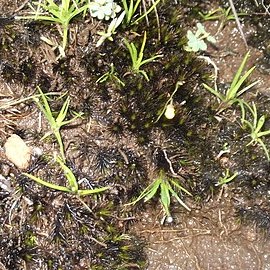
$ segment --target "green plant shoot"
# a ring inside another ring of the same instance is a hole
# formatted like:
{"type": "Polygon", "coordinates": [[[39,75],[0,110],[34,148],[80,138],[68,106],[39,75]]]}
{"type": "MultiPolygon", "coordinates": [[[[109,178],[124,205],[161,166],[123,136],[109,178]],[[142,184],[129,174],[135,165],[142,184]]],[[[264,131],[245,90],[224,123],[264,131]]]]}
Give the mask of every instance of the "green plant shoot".
{"type": "Polygon", "coordinates": [[[231,84],[229,88],[225,94],[221,93],[216,86],[213,88],[206,84],[203,84],[204,88],[214,95],[222,102],[220,106],[221,110],[219,111],[221,111],[229,107],[236,102],[241,103],[241,101],[239,98],[241,95],[251,88],[256,85],[259,81],[256,81],[242,88],[243,83],[244,84],[255,68],[255,65],[246,72],[242,74],[249,56],[249,53],[247,53],[244,58],[235,75],[231,84]]]}
{"type": "Polygon", "coordinates": [[[226,169],[226,170],[223,176],[219,178],[218,183],[217,182],[216,186],[221,186],[228,183],[232,181],[238,176],[238,172],[236,172],[232,175],[230,175],[230,173],[229,169],[226,169]]]}
{"type": "Polygon", "coordinates": [[[37,7],[36,9],[32,8],[34,11],[28,16],[18,16],[14,18],[19,19],[30,19],[42,21],[48,21],[60,25],[62,29],[60,33],[62,37],[62,44],[59,48],[60,54],[63,58],[65,55],[65,50],[67,45],[68,39],[68,30],[70,21],[75,17],[81,13],[87,10],[88,6],[85,1],[79,0],[61,0],[61,4],[57,4],[52,0],[44,0],[43,2],[40,0],[32,3],[37,7]],[[43,8],[44,12],[39,11],[43,8]],[[83,6],[80,6],[82,2],[83,6]]]}
{"type": "Polygon", "coordinates": [[[180,198],[175,190],[176,189],[185,193],[191,196],[192,196],[190,192],[181,186],[175,179],[166,177],[165,172],[161,171],[158,177],[147,187],[142,192],[137,199],[126,205],[135,205],[135,204],[143,199],[145,203],[146,202],[152,199],[158,192],[159,189],[160,191],[160,199],[167,218],[171,219],[170,209],[171,197],[172,195],[177,200],[180,205],[181,205],[189,211],[190,211],[190,209],[180,198]]]}
{"type": "MultiPolygon", "coordinates": [[[[206,21],[219,20],[220,22],[220,24],[218,28],[217,33],[221,31],[229,21],[234,20],[236,20],[235,16],[232,11],[231,7],[230,7],[226,9],[220,7],[216,9],[207,13],[205,13],[199,12],[199,15],[206,21]]],[[[237,13],[238,16],[244,16],[249,14],[243,13],[237,13]]]]}
{"type": "Polygon", "coordinates": [[[156,59],[161,57],[164,55],[156,55],[147,59],[143,60],[145,44],[146,44],[146,32],[144,32],[143,42],[142,43],[139,53],[134,43],[133,42],[129,43],[128,41],[124,39],[124,42],[129,51],[131,57],[132,63],[132,71],[135,73],[140,73],[145,77],[148,82],[149,80],[149,78],[147,74],[144,70],[141,69],[141,65],[142,66],[148,63],[152,62],[156,59]]]}
{"type": "Polygon", "coordinates": [[[122,0],[122,2],[125,12],[126,16],[125,17],[125,24],[127,25],[131,24],[135,24],[145,17],[156,8],[156,7],[160,1],[160,0],[155,1],[154,4],[152,1],[152,3],[148,10],[142,15],[133,22],[131,23],[132,20],[142,0],[137,0],[134,4],[134,0],[129,0],[129,5],[127,0],[122,0]]]}
{"type": "Polygon", "coordinates": [[[110,70],[101,76],[100,76],[96,82],[97,83],[102,83],[107,81],[108,80],[114,80],[120,84],[120,85],[125,86],[124,82],[119,78],[117,72],[116,73],[114,65],[115,64],[111,63],[110,68],[110,70]]]}
{"type": "Polygon", "coordinates": [[[62,137],[60,131],[61,127],[68,124],[72,122],[77,118],[82,116],[82,114],[76,114],[75,117],[69,120],[65,121],[66,116],[69,108],[70,100],[71,99],[67,98],[62,107],[56,118],[54,117],[47,99],[47,96],[43,93],[39,87],[38,88],[38,89],[40,93],[41,100],[41,102],[39,98],[35,97],[33,98],[36,103],[45,116],[49,123],[51,128],[51,131],[47,132],[42,138],[43,139],[47,137],[53,133],[58,143],[62,160],[65,161],[64,145],[63,144],[62,137]]]}
{"type": "Polygon", "coordinates": [[[252,107],[245,103],[252,115],[253,119],[253,121],[251,122],[245,119],[243,120],[243,124],[245,124],[250,128],[250,132],[251,140],[247,145],[248,146],[253,144],[255,145],[259,143],[263,149],[267,158],[268,162],[270,159],[269,151],[262,139],[265,135],[266,136],[270,135],[270,130],[262,131],[264,125],[266,120],[265,115],[262,115],[259,119],[256,106],[254,102],[253,101],[252,106],[252,107]]]}
{"type": "Polygon", "coordinates": [[[78,183],[76,178],[71,170],[66,166],[62,160],[58,157],[56,160],[60,166],[64,173],[68,183],[68,186],[60,186],[44,180],[40,178],[27,173],[22,173],[26,176],[32,180],[33,180],[39,184],[58,191],[66,192],[81,196],[84,196],[102,192],[110,188],[111,187],[104,187],[92,189],[88,189],[84,190],[79,189],[78,183]]]}
{"type": "Polygon", "coordinates": [[[158,114],[158,116],[155,122],[153,123],[157,123],[164,114],[167,119],[171,119],[175,116],[175,112],[173,104],[173,98],[176,93],[178,90],[179,86],[183,85],[185,83],[182,81],[178,81],[176,84],[175,88],[173,92],[170,96],[169,98],[162,109],[158,114]],[[172,112],[168,112],[171,108],[172,112]],[[168,114],[171,113],[172,115],[168,114]],[[168,117],[169,116],[171,117],[168,117]]]}

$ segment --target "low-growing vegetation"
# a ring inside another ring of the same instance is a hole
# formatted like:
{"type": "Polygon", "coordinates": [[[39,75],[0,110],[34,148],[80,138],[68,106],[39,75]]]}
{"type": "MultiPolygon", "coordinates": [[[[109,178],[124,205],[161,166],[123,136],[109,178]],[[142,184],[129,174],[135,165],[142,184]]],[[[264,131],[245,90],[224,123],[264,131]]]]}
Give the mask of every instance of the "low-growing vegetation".
{"type": "Polygon", "coordinates": [[[0,157],[0,216],[1,222],[0,269],[82,269],[101,270],[147,269],[146,241],[134,232],[133,228],[146,212],[151,220],[154,215],[160,226],[171,228],[183,217],[192,217],[195,208],[206,207],[210,200],[219,200],[226,189],[224,200],[235,197],[235,212],[231,214],[236,223],[242,220],[244,224],[254,223],[269,232],[270,224],[261,220],[267,219],[269,207],[269,112],[269,91],[261,93],[256,73],[264,69],[270,52],[264,49],[264,61],[258,64],[254,59],[254,49],[268,48],[264,42],[265,33],[258,37],[259,47],[243,31],[241,24],[260,26],[255,16],[269,16],[268,7],[257,1],[243,8],[241,1],[215,1],[210,4],[204,1],[88,0],[41,0],[25,2],[7,1],[11,6],[0,20],[0,64],[1,84],[0,97],[0,141],[2,147],[10,135],[17,134],[31,147],[31,162],[25,169],[18,168],[2,153],[0,157]],[[228,51],[220,42],[220,34],[231,26],[238,30],[243,52],[228,51]],[[253,202],[262,200],[263,210],[253,202]],[[228,68],[222,72],[222,60],[228,68]],[[234,59],[231,67],[227,59],[234,59]]]}

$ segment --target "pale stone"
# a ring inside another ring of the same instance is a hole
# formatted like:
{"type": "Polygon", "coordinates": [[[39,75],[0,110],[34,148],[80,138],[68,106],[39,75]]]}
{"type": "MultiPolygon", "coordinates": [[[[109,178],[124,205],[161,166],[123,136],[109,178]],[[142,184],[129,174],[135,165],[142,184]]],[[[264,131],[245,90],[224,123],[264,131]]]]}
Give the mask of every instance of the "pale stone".
{"type": "Polygon", "coordinates": [[[18,135],[14,134],[9,137],[4,146],[6,156],[8,160],[15,164],[18,168],[23,169],[27,169],[29,165],[31,157],[31,150],[26,144],[18,135]]]}

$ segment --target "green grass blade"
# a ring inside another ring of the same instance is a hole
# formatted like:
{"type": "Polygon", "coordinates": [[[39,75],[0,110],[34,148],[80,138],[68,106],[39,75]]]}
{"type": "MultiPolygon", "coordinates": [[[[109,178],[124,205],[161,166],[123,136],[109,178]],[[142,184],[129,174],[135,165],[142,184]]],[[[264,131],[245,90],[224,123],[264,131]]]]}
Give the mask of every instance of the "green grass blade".
{"type": "Polygon", "coordinates": [[[238,82],[243,70],[249,56],[249,52],[247,52],[240,66],[237,71],[231,84],[231,89],[235,88],[235,86],[238,82]]]}
{"type": "Polygon", "coordinates": [[[265,122],[265,116],[264,115],[260,117],[257,123],[256,130],[255,128],[254,133],[256,133],[258,135],[263,126],[265,122]]]}
{"type": "Polygon", "coordinates": [[[45,181],[38,177],[36,177],[32,175],[27,173],[22,173],[26,176],[32,180],[33,180],[39,184],[55,190],[66,192],[71,192],[71,190],[63,186],[56,185],[49,182],[45,181]]]}
{"type": "MultiPolygon", "coordinates": [[[[141,0],[137,0],[137,1],[133,9],[133,15],[135,13],[138,8],[138,7],[141,2],[141,0]]],[[[133,3],[133,0],[132,1],[133,3]]]]}
{"type": "Polygon", "coordinates": [[[257,125],[258,121],[258,117],[257,110],[256,106],[254,102],[252,102],[253,111],[252,109],[251,112],[253,116],[253,127],[254,125],[253,130],[255,130],[255,128],[257,125]]]}
{"type": "Polygon", "coordinates": [[[269,151],[263,141],[259,138],[258,137],[257,141],[262,147],[266,155],[268,161],[270,161],[269,151]]]}
{"type": "Polygon", "coordinates": [[[64,162],[66,158],[65,159],[65,154],[63,142],[62,137],[59,130],[54,130],[53,133],[56,138],[60,151],[61,157],[64,162]]]}
{"type": "Polygon", "coordinates": [[[62,0],[62,4],[61,5],[63,10],[66,12],[69,10],[70,2],[70,0],[62,0]]]}
{"type": "Polygon", "coordinates": [[[170,213],[169,209],[170,205],[170,198],[169,187],[168,189],[169,184],[168,182],[163,180],[161,183],[160,187],[161,189],[161,194],[160,192],[161,200],[162,204],[167,216],[171,216],[170,213]]]}
{"type": "Polygon", "coordinates": [[[153,9],[157,6],[160,1],[161,0],[157,0],[157,1],[153,3],[151,7],[141,16],[132,23],[132,24],[136,24],[145,17],[151,12],[152,12],[153,9]]]}
{"type": "Polygon", "coordinates": [[[125,204],[126,206],[130,205],[134,205],[145,197],[151,192],[152,188],[152,187],[154,183],[152,183],[152,184],[146,187],[141,193],[138,197],[138,198],[133,201],[129,203],[125,204]]]}
{"type": "Polygon", "coordinates": [[[253,132],[253,128],[254,129],[252,124],[248,121],[245,119],[243,120],[243,124],[249,125],[248,126],[253,132]]]}
{"type": "Polygon", "coordinates": [[[191,209],[182,201],[178,195],[173,189],[170,185],[169,189],[171,193],[176,199],[180,205],[181,205],[186,209],[189,211],[191,211],[191,209]]]}
{"type": "Polygon", "coordinates": [[[138,60],[138,64],[139,62],[141,67],[141,63],[143,59],[144,51],[145,46],[147,37],[146,35],[146,31],[144,31],[144,35],[143,40],[139,54],[138,58],[137,62],[138,60]]]}
{"type": "Polygon", "coordinates": [[[39,100],[40,99],[35,99],[36,102],[38,106],[45,116],[49,122],[51,126],[55,126],[55,121],[50,108],[49,104],[47,100],[47,98],[39,87],[38,88],[42,100],[42,104],[39,100]]]}
{"type": "Polygon", "coordinates": [[[150,62],[154,62],[152,61],[155,60],[157,58],[159,58],[163,56],[164,55],[158,55],[154,56],[150,58],[146,59],[142,61],[141,62],[140,66],[141,66],[150,62]]]}
{"type": "Polygon", "coordinates": [[[61,20],[60,20],[57,18],[43,15],[39,15],[37,16],[33,15],[31,16],[17,16],[14,18],[18,19],[33,20],[49,21],[53,23],[57,23],[61,24],[61,20]]]}
{"type": "Polygon", "coordinates": [[[174,180],[172,179],[170,179],[170,182],[174,184],[172,185],[174,185],[180,190],[191,196],[193,195],[188,191],[188,190],[184,188],[178,183],[174,180]]]}
{"type": "Polygon", "coordinates": [[[72,191],[72,192],[77,193],[78,191],[78,185],[77,180],[72,171],[64,164],[62,160],[58,157],[56,160],[62,169],[64,173],[67,180],[68,180],[69,186],[72,191]]]}
{"type": "MultiPolygon", "coordinates": [[[[242,93],[244,92],[243,90],[239,92],[237,91],[239,90],[241,86],[248,77],[253,71],[255,68],[255,66],[253,67],[246,72],[234,86],[233,88],[231,84],[231,86],[226,95],[227,99],[229,100],[236,97],[238,97],[241,95],[238,93],[242,93]]],[[[245,91],[249,89],[250,87],[249,88],[245,90],[245,91]]]]}
{"type": "Polygon", "coordinates": [[[239,91],[237,93],[237,97],[241,96],[242,94],[254,86],[260,82],[258,80],[254,82],[245,87],[239,91]]]}
{"type": "Polygon", "coordinates": [[[122,3],[126,14],[128,15],[128,12],[129,10],[127,5],[127,1],[126,0],[122,0],[122,3]]]}
{"type": "Polygon", "coordinates": [[[149,80],[149,78],[147,74],[144,70],[139,70],[139,74],[140,73],[145,77],[148,82],[149,80]]]}
{"type": "Polygon", "coordinates": [[[137,66],[138,58],[138,52],[136,47],[134,43],[131,43],[131,55],[133,66],[133,67],[137,66]]]}
{"type": "Polygon", "coordinates": [[[127,15],[128,13],[127,20],[127,24],[129,24],[131,20],[134,13],[134,1],[132,0],[130,0],[130,5],[128,11],[127,15]]]}
{"type": "Polygon", "coordinates": [[[144,201],[146,202],[153,198],[153,197],[156,193],[160,185],[161,181],[162,180],[158,179],[152,184],[151,188],[147,194],[147,195],[144,196],[144,201]]]}
{"type": "Polygon", "coordinates": [[[218,98],[220,100],[224,102],[225,100],[225,96],[223,95],[219,92],[212,88],[206,84],[203,83],[203,87],[218,98]]]}
{"type": "Polygon", "coordinates": [[[270,134],[270,130],[265,131],[259,132],[258,133],[258,137],[266,136],[270,134]]]}
{"type": "Polygon", "coordinates": [[[59,128],[60,127],[63,125],[64,118],[65,119],[69,108],[70,100],[71,99],[67,98],[62,107],[56,119],[56,122],[59,128]]]}
{"type": "Polygon", "coordinates": [[[85,196],[89,195],[103,192],[111,188],[112,187],[102,187],[100,188],[91,189],[83,190],[78,190],[78,195],[81,196],[85,196]]]}

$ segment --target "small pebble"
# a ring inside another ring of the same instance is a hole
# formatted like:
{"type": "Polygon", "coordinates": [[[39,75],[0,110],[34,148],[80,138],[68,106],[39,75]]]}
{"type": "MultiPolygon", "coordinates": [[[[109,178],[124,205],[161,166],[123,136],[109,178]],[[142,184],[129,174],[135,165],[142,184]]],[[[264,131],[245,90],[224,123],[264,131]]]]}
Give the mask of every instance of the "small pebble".
{"type": "Polygon", "coordinates": [[[27,169],[30,163],[31,157],[31,150],[26,144],[18,135],[14,134],[7,139],[7,140],[4,146],[5,154],[8,160],[12,162],[14,164],[20,169],[27,169]]]}

